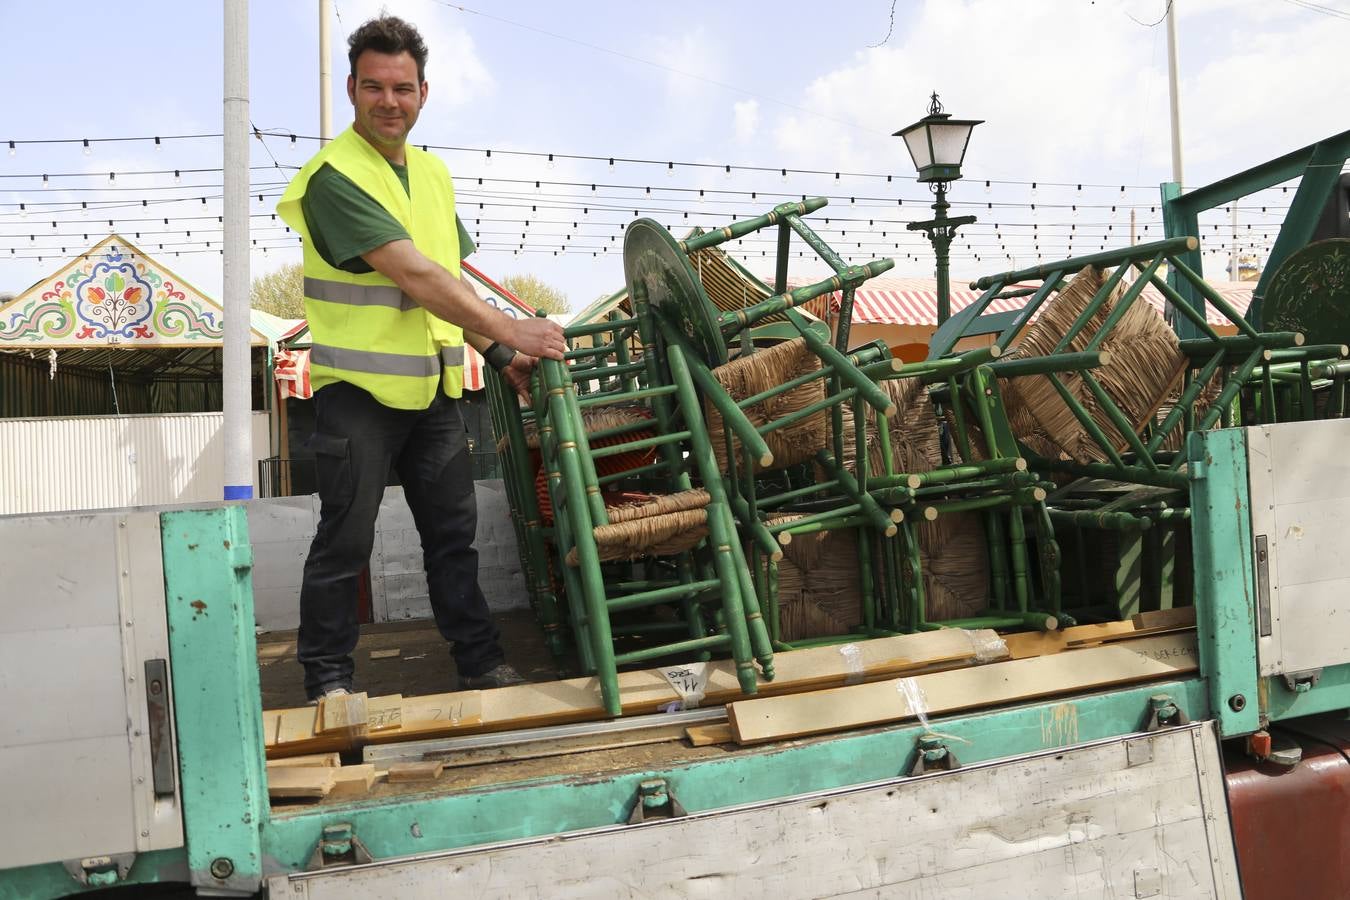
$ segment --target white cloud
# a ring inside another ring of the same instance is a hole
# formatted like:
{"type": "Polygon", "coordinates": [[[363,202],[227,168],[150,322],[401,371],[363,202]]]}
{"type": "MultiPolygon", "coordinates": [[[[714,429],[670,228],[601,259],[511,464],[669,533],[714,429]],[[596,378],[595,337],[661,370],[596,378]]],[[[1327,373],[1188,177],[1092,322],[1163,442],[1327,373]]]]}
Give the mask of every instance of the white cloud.
{"type": "Polygon", "coordinates": [[[733,104],[734,135],[737,142],[742,143],[749,143],[757,134],[760,118],[759,102],[751,98],[750,100],[740,101],[733,104]]]}

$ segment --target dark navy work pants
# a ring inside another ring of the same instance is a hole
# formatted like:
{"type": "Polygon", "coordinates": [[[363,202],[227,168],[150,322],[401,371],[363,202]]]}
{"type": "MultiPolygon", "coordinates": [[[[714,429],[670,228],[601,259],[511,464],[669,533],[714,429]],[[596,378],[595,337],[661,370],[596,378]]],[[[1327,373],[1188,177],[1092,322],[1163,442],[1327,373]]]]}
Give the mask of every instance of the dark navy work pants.
{"type": "Polygon", "coordinates": [[[428,409],[416,412],[382,406],[366,391],[342,381],[325,386],[315,393],[316,432],[309,441],[315,455],[321,511],[318,528],[305,565],[300,601],[298,657],[305,669],[305,687],[311,699],[331,686],[351,687],[354,664],[351,655],[358,641],[358,578],[371,556],[377,515],[391,467],[397,471],[421,539],[431,606],[438,630],[449,643],[460,675],[482,675],[503,661],[498,632],[478,583],[478,556],[474,544],[477,512],[465,426],[459,402],[440,393],[428,409]]]}

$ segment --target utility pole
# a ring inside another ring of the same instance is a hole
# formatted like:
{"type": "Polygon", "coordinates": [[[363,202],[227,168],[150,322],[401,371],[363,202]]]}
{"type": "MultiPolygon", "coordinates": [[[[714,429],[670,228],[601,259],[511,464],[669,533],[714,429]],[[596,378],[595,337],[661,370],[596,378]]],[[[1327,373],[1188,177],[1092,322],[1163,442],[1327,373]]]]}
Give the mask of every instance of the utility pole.
{"type": "Polygon", "coordinates": [[[331,53],[329,31],[329,24],[331,16],[331,0],[319,0],[319,63],[320,119],[319,135],[321,145],[332,139],[332,100],[331,77],[331,53]]]}
{"type": "Polygon", "coordinates": [[[223,496],[227,501],[253,498],[253,452],[251,430],[250,337],[249,170],[248,0],[224,0],[223,181],[223,351],[222,356],[224,465],[223,496]]]}
{"type": "Polygon", "coordinates": [[[1167,22],[1171,138],[1172,172],[1172,180],[1180,186],[1184,187],[1180,119],[1180,103],[1178,79],[1178,55],[1176,21],[1178,0],[1169,0],[1166,16],[1167,22]]]}

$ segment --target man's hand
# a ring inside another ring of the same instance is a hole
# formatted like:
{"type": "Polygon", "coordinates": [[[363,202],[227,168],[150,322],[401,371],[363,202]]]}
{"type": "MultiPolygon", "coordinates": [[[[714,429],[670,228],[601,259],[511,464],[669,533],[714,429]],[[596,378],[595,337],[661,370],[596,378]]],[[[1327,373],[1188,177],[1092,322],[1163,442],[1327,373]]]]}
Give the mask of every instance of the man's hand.
{"type": "Polygon", "coordinates": [[[563,361],[566,347],[562,326],[544,317],[531,317],[517,321],[510,337],[502,342],[529,356],[546,358],[563,361]]]}
{"type": "Polygon", "coordinates": [[[537,364],[537,358],[517,352],[509,365],[501,370],[500,374],[508,386],[514,389],[518,395],[528,403],[531,399],[530,392],[531,373],[537,364]]]}

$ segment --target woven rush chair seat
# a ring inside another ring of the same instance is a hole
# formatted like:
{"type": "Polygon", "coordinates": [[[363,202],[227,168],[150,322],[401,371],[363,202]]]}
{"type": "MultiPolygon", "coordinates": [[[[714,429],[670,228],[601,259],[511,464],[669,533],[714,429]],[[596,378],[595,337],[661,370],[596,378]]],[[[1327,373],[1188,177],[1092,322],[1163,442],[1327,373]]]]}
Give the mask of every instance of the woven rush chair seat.
{"type": "MultiPolygon", "coordinates": [[[[696,547],[708,534],[706,507],[710,500],[708,492],[702,489],[693,489],[672,494],[652,496],[642,501],[626,503],[605,507],[610,523],[592,528],[601,562],[638,559],[644,557],[673,555],[696,547]]],[[[578,556],[574,547],[566,556],[567,565],[578,566],[578,556]]]]}
{"type": "MultiPolygon", "coordinates": [[[[650,412],[643,408],[632,406],[613,406],[590,409],[582,411],[582,419],[587,434],[592,435],[608,429],[653,420],[650,412]]],[[[548,474],[542,464],[537,427],[533,421],[524,423],[525,443],[529,449],[535,478],[534,487],[537,496],[542,522],[547,526],[553,525],[553,510],[547,487],[548,474]]],[[[646,448],[598,458],[595,462],[597,474],[603,476],[629,471],[652,463],[656,457],[656,448],[646,448]]],[[[589,441],[592,447],[604,447],[655,435],[655,421],[652,428],[589,441]]],[[[504,437],[498,441],[498,453],[504,453],[509,447],[509,437],[504,437]]]]}
{"type": "MultiPolygon", "coordinates": [[[[1110,354],[1109,362],[1092,371],[1103,390],[1138,433],[1152,421],[1167,398],[1175,395],[1187,363],[1172,329],[1150,304],[1136,299],[1097,349],[1110,354]]],[[[1039,452],[1047,441],[1074,461],[1087,462],[1105,461],[1107,454],[1090,436],[1045,375],[1027,375],[1008,379],[1003,389],[1009,420],[1017,437],[1039,452]]],[[[1043,307],[1037,319],[1027,328],[1009,359],[1048,356],[1105,282],[1104,271],[1088,266],[1043,307]]],[[[1054,376],[1087,411],[1118,452],[1129,442],[1116,430],[1078,372],[1065,372],[1054,376]]],[[[1070,352],[1082,351],[1097,334],[1128,287],[1122,282],[1065,349],[1070,352]]]]}
{"type": "MultiPolygon", "coordinates": [[[[801,375],[821,369],[821,359],[808,348],[804,338],[796,338],[736,359],[712,370],[712,374],[733,400],[740,401],[771,389],[801,375]]],[[[774,457],[772,468],[782,468],[807,461],[827,445],[828,410],[821,410],[792,425],[770,432],[763,437],[774,457]]],[[[825,399],[826,386],[823,379],[817,379],[743,409],[747,417],[757,428],[825,399]]],[[[710,439],[719,471],[728,472],[726,428],[722,417],[711,404],[706,403],[705,414],[710,439]]]]}
{"type": "MultiPolygon", "coordinates": [[[[848,634],[863,620],[858,565],[857,529],[840,529],[796,536],[783,550],[784,557],[777,562],[778,590],[778,623],[780,639],[786,642],[848,634]]],[[[801,515],[779,514],[768,517],[769,525],[799,520],[801,515]]]]}
{"type": "MultiPolygon", "coordinates": [[[[920,378],[881,379],[878,384],[894,402],[888,420],[894,474],[929,472],[940,465],[939,422],[925,386],[920,378]]],[[[886,474],[875,413],[870,407],[867,411],[866,431],[868,451],[868,475],[886,474]]],[[[843,466],[849,472],[857,472],[853,404],[844,404],[842,408],[843,466]]],[[[832,423],[827,421],[827,447],[833,446],[832,423]]]]}

